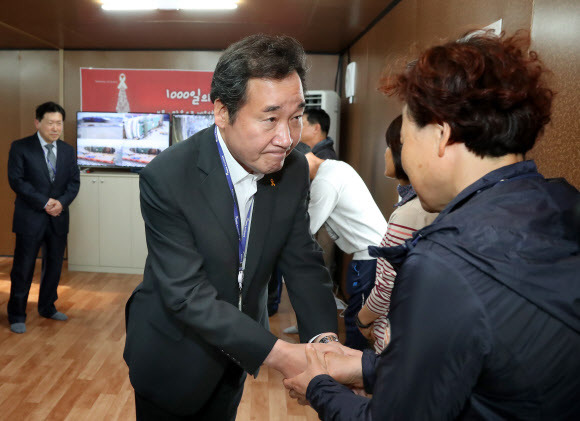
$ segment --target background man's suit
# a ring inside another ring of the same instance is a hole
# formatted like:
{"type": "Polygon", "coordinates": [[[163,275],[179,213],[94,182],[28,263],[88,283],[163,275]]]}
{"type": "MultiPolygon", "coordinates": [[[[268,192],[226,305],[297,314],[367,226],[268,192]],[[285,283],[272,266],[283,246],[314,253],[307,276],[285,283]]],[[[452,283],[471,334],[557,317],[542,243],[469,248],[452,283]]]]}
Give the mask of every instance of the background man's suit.
{"type": "Polygon", "coordinates": [[[8,172],[9,184],[16,194],[13,224],[13,231],[16,235],[16,244],[11,275],[11,291],[8,307],[9,323],[23,323],[26,318],[26,306],[38,251],[42,245],[42,271],[38,305],[39,313],[48,318],[57,311],[53,303],[57,300],[57,289],[60,277],[69,224],[69,216],[68,207],[77,195],[81,183],[74,148],[59,139],[53,143],[57,148],[55,182],[51,182],[44,152],[37,134],[29,137],[14,141],[11,146],[8,162],[8,172]],[[44,208],[50,198],[58,199],[64,208],[58,217],[50,216],[44,208]]]}
{"type": "Polygon", "coordinates": [[[143,283],[138,286],[127,305],[127,337],[124,357],[129,367],[131,381],[137,394],[177,414],[192,414],[221,392],[220,383],[224,371],[234,363],[250,374],[255,374],[277,340],[268,330],[267,301],[267,284],[276,263],[284,270],[287,288],[298,318],[302,342],[306,342],[317,334],[337,330],[336,308],[330,289],[330,280],[319,249],[309,232],[307,201],[309,184],[307,161],[299,154],[292,151],[279,172],[265,175],[258,183],[250,232],[243,290],[243,312],[238,311],[238,237],[233,217],[233,201],[219,156],[212,126],[169,149],[153,160],[141,173],[140,181],[142,213],[145,221],[148,251],[143,283]]]}

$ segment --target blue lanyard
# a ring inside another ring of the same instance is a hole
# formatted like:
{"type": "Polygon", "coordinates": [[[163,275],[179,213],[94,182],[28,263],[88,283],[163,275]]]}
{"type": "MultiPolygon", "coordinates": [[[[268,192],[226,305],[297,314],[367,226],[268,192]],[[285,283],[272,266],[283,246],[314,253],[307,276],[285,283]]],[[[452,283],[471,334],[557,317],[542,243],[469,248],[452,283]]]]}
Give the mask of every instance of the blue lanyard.
{"type": "Polygon", "coordinates": [[[243,230],[241,230],[240,221],[240,214],[234,187],[226,160],[218,138],[217,129],[217,125],[214,128],[214,134],[216,141],[221,161],[223,167],[233,200],[234,208],[234,220],[238,234],[239,246],[239,257],[238,278],[239,294],[238,307],[241,312],[242,308],[242,293],[244,273],[244,265],[247,249],[247,241],[249,229],[249,225],[254,201],[254,196],[252,196],[248,210],[246,219],[243,230]]]}

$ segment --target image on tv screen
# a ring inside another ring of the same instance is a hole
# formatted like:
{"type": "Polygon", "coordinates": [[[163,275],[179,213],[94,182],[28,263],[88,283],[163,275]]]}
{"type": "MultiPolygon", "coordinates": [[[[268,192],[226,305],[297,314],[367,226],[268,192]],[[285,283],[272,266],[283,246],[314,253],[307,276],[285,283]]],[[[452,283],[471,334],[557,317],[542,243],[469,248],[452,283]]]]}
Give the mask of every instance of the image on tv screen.
{"type": "Polygon", "coordinates": [[[214,114],[172,114],[172,144],[185,140],[202,130],[214,124],[214,114]]]}
{"type": "Polygon", "coordinates": [[[89,112],[77,112],[77,162],[79,166],[114,167],[144,167],[156,156],[169,146],[169,114],[119,113],[89,112]]]}

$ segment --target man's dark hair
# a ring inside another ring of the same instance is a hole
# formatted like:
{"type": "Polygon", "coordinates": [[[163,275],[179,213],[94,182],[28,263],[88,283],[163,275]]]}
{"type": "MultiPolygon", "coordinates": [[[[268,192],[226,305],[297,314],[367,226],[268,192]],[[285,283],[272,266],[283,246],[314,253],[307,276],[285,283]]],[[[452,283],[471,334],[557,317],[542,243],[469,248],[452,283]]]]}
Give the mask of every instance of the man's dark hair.
{"type": "Polygon", "coordinates": [[[396,179],[403,180],[409,181],[408,177],[405,172],[402,165],[401,154],[402,149],[401,138],[402,115],[398,115],[390,124],[386,132],[386,141],[387,145],[391,150],[392,159],[394,164],[396,179]]]}
{"type": "Polygon", "coordinates": [[[327,136],[329,131],[330,125],[330,118],[328,114],[324,110],[320,109],[312,108],[307,108],[304,112],[307,118],[308,123],[312,125],[315,124],[320,124],[322,132],[327,136]]]}
{"type": "Polygon", "coordinates": [[[50,101],[44,103],[40,105],[36,108],[36,120],[41,121],[46,113],[52,113],[57,112],[61,114],[64,122],[66,114],[64,108],[54,102],[50,101]]]}
{"type": "Polygon", "coordinates": [[[280,80],[284,79],[295,71],[298,75],[305,91],[306,55],[303,48],[299,42],[290,36],[276,36],[261,34],[256,34],[245,38],[229,46],[220,58],[216,66],[212,79],[210,97],[212,102],[219,98],[228,111],[230,123],[234,123],[237,112],[247,102],[247,83],[250,78],[260,78],[280,80]]]}

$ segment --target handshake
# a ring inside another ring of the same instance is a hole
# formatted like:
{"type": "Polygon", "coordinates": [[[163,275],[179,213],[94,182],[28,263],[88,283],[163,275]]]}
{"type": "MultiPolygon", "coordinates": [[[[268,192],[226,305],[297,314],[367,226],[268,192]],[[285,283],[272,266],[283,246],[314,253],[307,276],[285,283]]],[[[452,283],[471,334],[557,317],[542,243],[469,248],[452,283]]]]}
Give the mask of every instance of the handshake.
{"type": "Polygon", "coordinates": [[[306,398],[306,391],[311,380],[315,377],[322,374],[330,375],[338,382],[348,387],[357,395],[365,396],[362,371],[362,351],[351,349],[337,342],[326,343],[292,344],[278,340],[263,364],[279,370],[285,376],[284,385],[289,391],[290,397],[297,399],[300,404],[305,405],[309,404],[306,398]]]}

